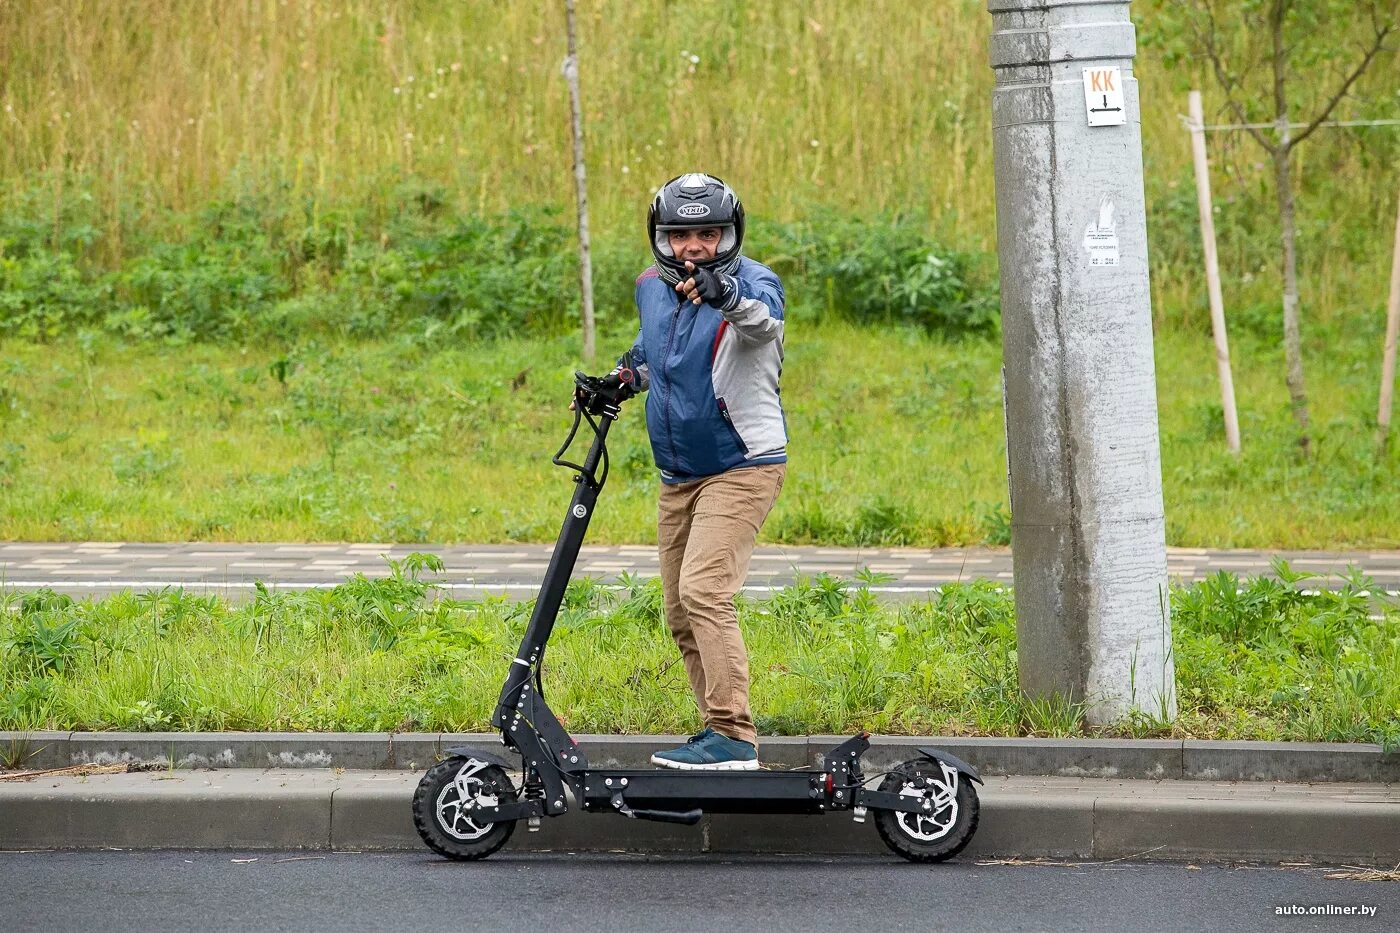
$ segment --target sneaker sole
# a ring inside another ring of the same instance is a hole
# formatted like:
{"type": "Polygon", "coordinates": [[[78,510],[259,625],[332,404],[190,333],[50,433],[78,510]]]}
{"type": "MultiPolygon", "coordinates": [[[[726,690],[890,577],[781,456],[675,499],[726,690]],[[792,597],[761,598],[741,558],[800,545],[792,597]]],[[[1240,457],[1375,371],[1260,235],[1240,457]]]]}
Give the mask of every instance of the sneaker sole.
{"type": "Polygon", "coordinates": [[[668,760],[655,755],[650,758],[652,764],[668,768],[683,770],[726,771],[746,771],[759,770],[759,763],[756,759],[745,761],[736,761],[696,764],[685,763],[668,760]]]}

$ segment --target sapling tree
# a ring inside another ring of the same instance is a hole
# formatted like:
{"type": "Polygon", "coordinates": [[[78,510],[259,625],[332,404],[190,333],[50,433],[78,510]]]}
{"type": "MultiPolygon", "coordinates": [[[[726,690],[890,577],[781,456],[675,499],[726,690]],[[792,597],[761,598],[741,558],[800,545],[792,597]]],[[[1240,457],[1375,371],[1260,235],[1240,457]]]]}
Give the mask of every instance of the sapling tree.
{"type": "Polygon", "coordinates": [[[582,354],[585,364],[590,366],[594,363],[596,342],[585,161],[584,160],[581,97],[578,72],[577,33],[574,0],[565,0],[566,26],[568,54],[561,66],[570,91],[574,173],[577,199],[582,319],[582,354]]]}
{"type": "Polygon", "coordinates": [[[1291,408],[1299,429],[1299,445],[1305,457],[1310,453],[1309,408],[1301,353],[1295,196],[1292,173],[1293,152],[1330,119],[1378,57],[1387,53],[1400,21],[1400,0],[1162,0],[1150,33],[1171,58],[1198,58],[1218,85],[1230,113],[1269,156],[1273,169],[1280,226],[1283,334],[1291,408]]]}

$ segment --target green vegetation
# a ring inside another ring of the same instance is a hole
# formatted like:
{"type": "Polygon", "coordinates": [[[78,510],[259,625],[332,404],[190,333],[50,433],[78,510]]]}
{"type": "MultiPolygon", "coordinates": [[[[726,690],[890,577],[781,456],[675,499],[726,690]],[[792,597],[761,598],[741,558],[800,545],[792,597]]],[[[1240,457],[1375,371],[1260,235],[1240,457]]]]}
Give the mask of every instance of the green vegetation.
{"type": "MultiPolygon", "coordinates": [[[[0,120],[8,144],[0,150],[0,537],[29,539],[547,541],[556,533],[562,477],[546,463],[565,426],[562,404],[578,354],[561,13],[551,4],[189,4],[21,0],[0,6],[0,120]]],[[[770,542],[931,546],[1008,540],[1000,409],[985,1],[772,4],[594,0],[580,10],[602,355],[620,352],[632,334],[631,279],[646,261],[640,217],[656,182],[700,163],[734,180],[751,210],[749,253],[778,267],[788,285],[790,331],[784,385],[794,460],[787,493],[764,532],[770,542]],[[703,14],[706,30],[662,28],[703,14]]],[[[1312,462],[1295,456],[1284,395],[1270,170],[1239,137],[1212,136],[1220,239],[1246,453],[1236,460],[1222,450],[1186,135],[1176,118],[1187,87],[1212,86],[1160,26],[1161,0],[1140,0],[1142,96],[1168,532],[1171,544],[1252,547],[1383,547],[1400,545],[1400,454],[1370,448],[1400,135],[1386,129],[1326,130],[1297,156],[1305,340],[1319,438],[1312,462]]],[[[614,437],[617,472],[594,541],[652,541],[655,480],[637,410],[614,437]]],[[[1389,117],[1397,105],[1393,52],[1357,86],[1341,117],[1389,117]]]]}
{"type": "MultiPolygon", "coordinates": [[[[139,276],[143,258],[159,272],[223,259],[160,254],[203,234],[219,204],[249,206],[240,222],[259,232],[290,270],[319,268],[313,258],[380,244],[406,197],[455,217],[487,219],[527,207],[572,208],[567,94],[558,67],[564,52],[562,11],[553,4],[300,3],[200,4],[121,0],[96,7],[76,0],[16,0],[0,7],[0,128],[0,216],[22,216],[28,232],[1,235],[41,240],[79,267],[139,276]]],[[[786,223],[837,216],[906,216],[952,249],[991,256],[995,239],[986,0],[713,4],[699,0],[591,0],[580,8],[581,66],[594,227],[601,254],[636,250],[645,203],[658,182],[700,164],[736,183],[755,217],[786,223]]],[[[1386,128],[1320,132],[1297,159],[1305,332],[1315,321],[1376,316],[1384,300],[1400,135],[1386,128]]],[[[1134,69],[1141,82],[1148,200],[1158,322],[1201,329],[1205,318],[1188,139],[1178,119],[1188,86],[1203,87],[1211,121],[1224,107],[1203,62],[1182,55],[1181,36],[1165,34],[1164,0],[1139,0],[1133,7],[1144,43],[1134,69]]],[[[1241,135],[1211,137],[1227,304],[1233,313],[1267,317],[1269,334],[1278,333],[1277,224],[1269,165],[1241,135]]],[[[1338,117],[1393,117],[1400,102],[1394,83],[1400,60],[1390,50],[1354,89],[1338,117]]],[[[1364,17],[1337,17],[1325,31],[1336,47],[1350,50],[1368,35],[1364,17]]],[[[62,261],[48,274],[26,279],[25,290],[66,289],[62,261]]],[[[1224,18],[1219,41],[1230,50],[1248,45],[1238,19],[1224,18]]],[[[555,298],[572,315],[572,291],[564,288],[555,298]]],[[[315,285],[310,271],[295,277],[298,290],[315,285]]],[[[1295,85],[1323,87],[1300,70],[1295,85]]]]}
{"type": "MultiPolygon", "coordinates": [[[[573,330],[569,295],[578,285],[570,228],[553,212],[536,209],[489,217],[456,217],[444,210],[442,190],[408,187],[377,238],[356,237],[372,223],[362,210],[319,232],[307,231],[298,243],[274,243],[259,224],[278,210],[274,202],[243,199],[206,207],[195,230],[178,243],[155,242],[113,272],[82,265],[70,249],[52,249],[42,220],[17,208],[0,216],[0,334],[47,342],[85,329],[127,341],[177,345],[192,342],[284,342],[292,335],[366,340],[392,331],[463,343],[521,334],[556,335],[573,330]]],[[[805,315],[876,324],[902,321],[947,333],[991,333],[997,326],[995,287],[984,262],[942,249],[908,219],[830,216],[821,224],[756,222],[747,238],[748,250],[774,264],[805,315]]],[[[634,277],[652,261],[642,243],[630,249],[599,249],[595,260],[603,318],[636,319],[631,297],[634,277]]]]}
{"type": "MultiPolygon", "coordinates": [[[[562,15],[554,4],[198,3],[16,0],[0,11],[0,539],[550,541],[569,489],[547,460],[568,425],[564,406],[578,353],[562,15]]],[[[602,354],[620,353],[632,336],[631,279],[647,261],[640,217],[659,180],[700,165],[736,183],[754,219],[747,251],[783,273],[790,300],[785,393],[793,472],[763,535],[768,542],[924,546],[1008,542],[1000,398],[985,0],[713,4],[696,0],[589,0],[579,12],[602,354]]],[[[1217,219],[1245,450],[1237,459],[1223,449],[1187,140],[1178,120],[1187,87],[1202,87],[1212,121],[1224,103],[1157,14],[1169,0],[1140,0],[1142,94],[1168,541],[1179,546],[1400,547],[1400,445],[1378,454],[1370,443],[1400,136],[1389,129],[1324,130],[1296,158],[1304,339],[1316,431],[1313,459],[1298,458],[1284,390],[1271,169],[1241,136],[1213,135],[1217,219]]],[[[325,593],[261,594],[245,607],[171,591],[78,604],[51,594],[3,595],[0,728],[482,729],[528,606],[425,600],[421,559],[325,593]]],[[[866,590],[818,577],[741,610],[754,655],[755,701],[768,733],[846,730],[1062,734],[1080,729],[1077,709],[1028,705],[1017,694],[1009,593],[986,584],[951,587],[929,604],[881,608],[866,590]]],[[[1127,722],[1127,734],[1400,741],[1400,642],[1395,608],[1369,619],[1359,580],[1332,595],[1302,597],[1284,567],[1284,583],[1223,577],[1173,594],[1182,713],[1175,723],[1127,722]]],[[[694,723],[652,585],[631,581],[621,593],[575,583],[549,663],[557,704],[578,731],[686,730],[694,723]]],[[[655,477],[637,405],[612,437],[614,473],[590,541],[654,541],[655,477]]],[[[1386,52],[1337,116],[1394,117],[1400,58],[1386,52]]],[[[1341,18],[1326,33],[1348,48],[1367,24],[1341,18]]]]}
{"type": "MultiPolygon", "coordinates": [[[[567,474],[548,462],[567,431],[576,342],[566,337],[467,342],[411,332],[391,341],[228,347],[200,344],[159,349],[82,339],[46,344],[0,341],[0,537],[23,540],[323,540],[435,542],[553,541],[570,494],[567,474]]],[[[901,546],[1007,544],[1004,436],[999,385],[1001,344],[988,339],[950,339],[912,327],[875,328],[797,320],[791,324],[783,379],[792,455],[788,483],[762,534],[771,543],[901,546]]],[[[1241,547],[1400,547],[1400,449],[1377,459],[1369,437],[1373,402],[1369,342],[1338,333],[1310,346],[1318,381],[1318,452],[1310,463],[1296,458],[1276,345],[1243,335],[1234,348],[1245,448],[1238,460],[1225,450],[1208,336],[1165,332],[1157,341],[1159,387],[1168,539],[1173,545],[1241,547]]],[[[609,439],[614,469],[589,535],[594,543],[654,542],[656,478],[640,404],[632,404],[609,439]]],[[[619,324],[599,339],[604,352],[620,352],[634,335],[619,324]]]]}
{"type": "MultiPolygon", "coordinates": [[[[529,619],[530,602],[432,600],[420,573],[441,567],[434,557],[414,554],[381,579],[354,578],[332,590],[290,594],[263,589],[242,605],[170,590],[81,602],[47,592],[4,596],[9,612],[0,613],[0,729],[263,730],[486,730],[506,665],[529,619]]],[[[750,650],[757,725],[766,734],[836,733],[864,727],[879,732],[1024,735],[1083,735],[1081,710],[1075,705],[1027,702],[1017,691],[1013,604],[1009,589],[987,582],[949,586],[927,602],[893,605],[879,601],[864,583],[853,587],[825,575],[797,582],[761,602],[740,597],[740,618],[750,650]]],[[[1142,717],[1098,734],[1221,738],[1400,742],[1400,606],[1372,618],[1363,577],[1310,597],[1295,588],[1302,579],[1279,566],[1283,582],[1226,575],[1172,593],[1181,714],[1171,723],[1142,717]]],[[[695,724],[695,710],[661,613],[660,581],[627,580],[616,589],[582,579],[570,585],[544,666],[550,701],[572,730],[583,732],[685,732],[695,724]]]]}

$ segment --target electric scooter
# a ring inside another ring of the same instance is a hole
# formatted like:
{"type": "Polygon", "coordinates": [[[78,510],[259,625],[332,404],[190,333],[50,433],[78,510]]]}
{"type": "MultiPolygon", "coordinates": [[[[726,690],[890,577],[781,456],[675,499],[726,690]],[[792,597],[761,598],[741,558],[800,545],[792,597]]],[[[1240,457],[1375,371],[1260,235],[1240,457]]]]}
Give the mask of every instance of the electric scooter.
{"type": "Polygon", "coordinates": [[[521,755],[521,787],[511,780],[512,767],[498,755],[472,747],[454,747],[420,779],[411,804],[415,826],[429,849],[456,861],[482,859],[504,846],[522,819],[530,831],[538,830],[542,817],[561,817],[573,807],[631,818],[694,825],[707,813],[813,814],[849,811],[856,822],[865,822],[870,811],[881,839],[894,852],[913,862],[939,862],[953,857],[969,843],[978,825],[977,770],[947,752],[920,747],[921,756],[874,775],[863,772],[861,757],[869,747],[869,733],[856,734],[822,755],[817,766],[791,770],[726,771],[594,768],[545,702],[541,670],[547,644],[600,492],[608,477],[607,435],[624,402],[635,394],[636,371],[626,356],[616,371],[602,378],[575,373],[574,424],[552,463],[573,470],[576,488],[520,648],[512,661],[492,719],[504,745],[521,755]],[[563,460],[584,420],[595,435],[582,465],[563,460]]]}

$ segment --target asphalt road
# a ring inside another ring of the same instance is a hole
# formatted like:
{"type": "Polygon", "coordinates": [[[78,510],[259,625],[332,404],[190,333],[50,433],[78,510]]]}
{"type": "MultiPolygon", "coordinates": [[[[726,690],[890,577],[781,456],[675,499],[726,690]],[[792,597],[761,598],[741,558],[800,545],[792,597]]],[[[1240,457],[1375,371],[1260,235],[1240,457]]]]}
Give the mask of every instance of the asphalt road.
{"type": "Polygon", "coordinates": [[[452,863],[425,855],[166,852],[148,853],[0,853],[0,929],[8,931],[178,930],[231,931],[526,930],[597,931],[701,930],[783,933],[833,929],[935,931],[1150,930],[1394,930],[1400,920],[1400,883],[1327,879],[1325,869],[1141,863],[1015,866],[961,862],[925,868],[885,858],[753,858],[542,855],[500,855],[481,863],[452,863]],[[1372,917],[1280,915],[1275,908],[1295,906],[1375,907],[1372,917]]]}

